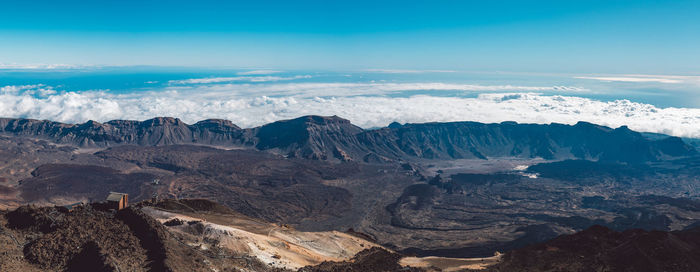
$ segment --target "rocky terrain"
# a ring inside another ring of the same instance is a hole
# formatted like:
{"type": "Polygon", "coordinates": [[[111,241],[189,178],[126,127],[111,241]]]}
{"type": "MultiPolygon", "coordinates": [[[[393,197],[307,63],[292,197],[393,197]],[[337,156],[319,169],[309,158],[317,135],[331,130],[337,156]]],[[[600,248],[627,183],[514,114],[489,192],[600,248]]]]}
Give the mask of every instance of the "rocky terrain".
{"type": "Polygon", "coordinates": [[[228,208],[207,200],[187,199],[140,203],[119,211],[106,209],[98,203],[76,206],[70,210],[63,207],[47,207],[25,206],[0,214],[0,238],[4,243],[0,245],[0,270],[35,271],[278,271],[426,271],[398,264],[403,255],[388,250],[367,240],[343,232],[303,232],[244,216],[228,208]]]}
{"type": "Polygon", "coordinates": [[[172,233],[155,220],[136,208],[128,208],[115,213],[97,208],[91,205],[85,205],[70,211],[57,207],[46,207],[24,206],[10,212],[4,212],[0,217],[1,239],[6,241],[1,247],[0,270],[5,271],[210,271],[214,269],[221,271],[276,271],[253,257],[233,253],[222,248],[204,250],[182,245],[190,238],[172,233]]]}
{"type": "Polygon", "coordinates": [[[572,233],[596,224],[603,225],[620,231],[633,228],[652,230],[679,230],[696,223],[700,215],[697,186],[700,175],[700,169],[692,163],[685,161],[652,166],[638,166],[585,161],[565,161],[535,164],[523,172],[516,170],[509,172],[490,174],[453,174],[433,178],[424,183],[419,183],[406,187],[401,195],[387,209],[391,217],[390,226],[421,234],[423,238],[444,247],[430,250],[420,241],[405,240],[401,244],[408,248],[404,251],[412,254],[460,257],[469,256],[489,256],[494,250],[503,251],[550,239],[562,234],[572,233]],[[458,243],[450,237],[463,237],[458,243]],[[475,244],[467,246],[466,240],[475,241],[475,244]],[[679,169],[669,165],[682,165],[687,166],[679,169]]]}
{"type": "MultiPolygon", "coordinates": [[[[374,130],[363,130],[338,117],[308,116],[243,130],[228,121],[210,120],[188,125],[174,118],[160,118],[144,121],[117,121],[72,125],[46,121],[11,119],[0,119],[0,208],[12,209],[29,204],[49,207],[79,202],[100,202],[112,191],[128,193],[131,201],[193,198],[214,200],[241,217],[286,227],[266,234],[253,231],[237,232],[230,229],[244,227],[222,221],[188,225],[173,220],[193,221],[207,217],[199,212],[175,209],[176,216],[164,211],[142,210],[174,235],[221,238],[221,233],[239,233],[237,243],[228,240],[229,250],[247,248],[246,252],[259,252],[265,266],[277,269],[296,269],[323,264],[338,271],[358,270],[351,258],[366,249],[357,259],[370,261],[376,256],[415,255],[413,264],[428,269],[448,263],[468,267],[474,260],[518,249],[600,225],[618,232],[630,229],[673,232],[697,226],[700,219],[700,157],[694,147],[681,138],[637,133],[624,127],[613,129],[582,122],[575,125],[489,124],[466,122],[392,125],[374,130]],[[254,244],[261,242],[276,244],[290,243],[289,237],[308,237],[307,232],[328,233],[318,240],[348,239],[347,229],[366,242],[346,244],[343,254],[331,244],[302,250],[280,250],[279,259],[254,244]],[[244,246],[245,237],[259,237],[244,246]],[[369,243],[388,251],[370,250],[369,243]],[[455,258],[448,262],[428,256],[455,258]],[[334,258],[319,257],[332,251],[334,258]]],[[[116,215],[95,213],[100,217],[94,226],[121,219],[116,215]]],[[[56,232],[28,230],[32,234],[18,244],[56,232]]],[[[111,251],[98,240],[88,245],[100,252],[111,251]]],[[[149,260],[134,259],[133,264],[148,265],[149,260]]],[[[148,249],[134,246],[132,251],[145,253],[148,249]]],[[[72,257],[65,257],[60,264],[65,268],[72,257]]],[[[25,229],[8,227],[9,232],[21,232],[25,229]]],[[[57,247],[46,240],[46,248],[57,247]]]]}
{"type": "Polygon", "coordinates": [[[505,255],[501,262],[489,268],[489,271],[639,271],[643,272],[668,271],[697,271],[700,266],[700,228],[693,228],[686,230],[670,232],[658,231],[647,231],[636,229],[619,232],[600,226],[593,226],[583,231],[572,235],[562,236],[547,242],[512,251],[505,255]]]}
{"type": "Polygon", "coordinates": [[[564,235],[548,241],[527,246],[488,258],[409,257],[392,251],[363,238],[356,232],[303,232],[286,225],[278,225],[245,216],[217,203],[200,199],[169,200],[142,202],[120,211],[108,210],[98,203],[77,206],[73,208],[24,206],[14,210],[0,213],[0,270],[5,271],[208,271],[387,271],[629,271],[695,271],[700,264],[700,228],[692,226],[680,231],[647,231],[640,229],[631,229],[621,232],[597,225],[571,235],[564,235]]]}

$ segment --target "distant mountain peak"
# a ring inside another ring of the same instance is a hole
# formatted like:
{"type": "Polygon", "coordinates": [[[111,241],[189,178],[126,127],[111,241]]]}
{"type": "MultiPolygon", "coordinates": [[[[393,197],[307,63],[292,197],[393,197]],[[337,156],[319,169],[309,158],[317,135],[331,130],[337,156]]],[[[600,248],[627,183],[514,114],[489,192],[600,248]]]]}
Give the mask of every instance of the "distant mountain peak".
{"type": "Polygon", "coordinates": [[[80,127],[84,129],[87,128],[98,128],[103,126],[104,125],[96,121],[92,120],[88,120],[88,121],[82,124],[79,124],[78,127],[80,127]]]}
{"type": "Polygon", "coordinates": [[[298,122],[316,124],[320,125],[329,124],[352,124],[349,120],[339,117],[335,115],[331,116],[308,115],[306,116],[302,116],[297,118],[286,120],[280,120],[273,123],[300,123],[298,122]]]}
{"type": "Polygon", "coordinates": [[[578,121],[574,126],[574,127],[585,128],[599,129],[600,130],[608,131],[612,130],[611,128],[604,126],[588,122],[584,121],[578,121]]]}
{"type": "Polygon", "coordinates": [[[402,127],[402,124],[395,121],[391,123],[386,127],[394,129],[402,127]]]}
{"type": "Polygon", "coordinates": [[[179,126],[182,125],[186,125],[185,123],[178,118],[170,117],[154,117],[156,118],[149,119],[142,122],[143,125],[150,126],[171,125],[175,125],[179,126]]]}
{"type": "Polygon", "coordinates": [[[207,127],[225,127],[229,128],[240,129],[241,128],[236,125],[232,122],[233,121],[222,119],[205,119],[207,120],[198,121],[198,122],[194,124],[194,126],[207,127]]]}

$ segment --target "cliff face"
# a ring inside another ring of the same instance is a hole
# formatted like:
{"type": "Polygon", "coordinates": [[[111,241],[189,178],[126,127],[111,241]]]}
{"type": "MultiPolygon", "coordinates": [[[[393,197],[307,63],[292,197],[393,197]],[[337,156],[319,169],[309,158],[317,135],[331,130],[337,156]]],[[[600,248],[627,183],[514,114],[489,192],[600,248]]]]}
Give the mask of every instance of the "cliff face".
{"type": "Polygon", "coordinates": [[[91,121],[81,124],[65,124],[56,122],[25,119],[0,119],[0,133],[47,139],[58,143],[86,147],[102,147],[126,144],[149,146],[184,144],[198,144],[230,147],[237,146],[247,146],[262,150],[271,150],[292,157],[322,160],[358,161],[375,162],[421,158],[428,159],[447,159],[503,157],[541,158],[548,159],[582,159],[634,163],[656,161],[664,158],[694,155],[697,151],[678,138],[673,137],[651,140],[625,126],[615,129],[583,122],[572,125],[554,124],[544,125],[509,122],[494,124],[463,122],[413,124],[393,124],[389,127],[373,130],[364,130],[339,117],[306,116],[295,119],[280,121],[249,129],[242,129],[227,120],[205,120],[189,125],[176,118],[161,117],[143,121],[118,120],[101,123],[91,121]]]}
{"type": "Polygon", "coordinates": [[[180,144],[203,144],[228,146],[239,145],[244,131],[229,121],[223,120],[205,120],[189,126],[177,118],[160,117],[143,121],[117,120],[101,123],[91,121],[81,124],[65,124],[56,122],[25,119],[0,119],[0,132],[20,136],[34,137],[51,140],[57,143],[74,145],[82,147],[102,147],[126,144],[130,144],[150,146],[180,144]]]}
{"type": "Polygon", "coordinates": [[[353,125],[349,121],[336,117],[322,117],[310,116],[292,120],[275,122],[256,129],[251,134],[258,141],[256,147],[261,150],[276,149],[292,157],[298,157],[318,159],[361,160],[368,162],[376,162],[388,160],[405,160],[413,158],[438,159],[458,159],[467,158],[486,159],[490,157],[511,157],[555,159],[584,159],[616,162],[639,163],[659,160],[668,157],[688,156],[696,153],[695,149],[676,137],[671,137],[658,140],[650,140],[624,126],[616,129],[580,122],[573,126],[560,124],[543,125],[508,122],[496,124],[487,124],[472,122],[429,123],[400,125],[394,124],[389,127],[373,130],[363,130],[353,125]]]}
{"type": "Polygon", "coordinates": [[[608,161],[637,162],[654,161],[666,156],[683,156],[695,153],[693,148],[674,137],[656,141],[650,141],[637,132],[632,131],[625,127],[613,129],[584,122],[580,122],[573,126],[559,124],[543,125],[508,122],[497,124],[487,124],[471,122],[456,122],[454,123],[441,123],[409,124],[404,126],[365,132],[360,137],[363,143],[376,153],[401,157],[407,156],[434,159],[478,158],[511,156],[528,158],[539,157],[546,159],[557,159],[572,158],[608,161]]]}
{"type": "Polygon", "coordinates": [[[324,160],[329,159],[350,160],[354,158],[345,152],[345,149],[356,149],[361,148],[357,140],[357,134],[364,131],[360,128],[351,124],[348,120],[337,117],[306,116],[304,117],[271,123],[252,130],[257,142],[256,147],[261,150],[276,149],[286,154],[291,157],[298,157],[324,160]]]}

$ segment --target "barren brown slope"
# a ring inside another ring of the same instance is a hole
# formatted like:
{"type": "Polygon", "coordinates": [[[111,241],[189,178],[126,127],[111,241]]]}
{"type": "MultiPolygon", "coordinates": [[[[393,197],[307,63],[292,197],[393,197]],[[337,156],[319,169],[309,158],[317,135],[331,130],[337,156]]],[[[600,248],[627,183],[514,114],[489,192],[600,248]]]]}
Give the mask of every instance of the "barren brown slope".
{"type": "Polygon", "coordinates": [[[588,229],[572,235],[565,235],[544,243],[515,250],[506,254],[500,263],[493,267],[491,271],[638,271],[642,272],[671,271],[697,271],[700,266],[700,228],[672,232],[633,230],[617,232],[601,226],[594,226],[588,229]]]}

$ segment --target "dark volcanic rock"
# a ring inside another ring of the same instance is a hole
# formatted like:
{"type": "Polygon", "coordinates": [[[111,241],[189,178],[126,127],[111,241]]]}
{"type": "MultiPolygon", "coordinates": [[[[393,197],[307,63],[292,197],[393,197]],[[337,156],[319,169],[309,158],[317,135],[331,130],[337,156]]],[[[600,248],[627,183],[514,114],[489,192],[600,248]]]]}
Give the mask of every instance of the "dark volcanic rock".
{"type": "MultiPolygon", "coordinates": [[[[106,189],[113,184],[126,184],[131,179],[133,189],[109,187],[114,191],[130,193],[130,200],[137,200],[139,195],[149,197],[153,191],[147,190],[159,190],[160,194],[191,198],[203,198],[215,200],[248,216],[263,218],[270,221],[290,223],[290,221],[309,217],[318,218],[341,215],[348,210],[352,195],[348,190],[338,187],[325,185],[323,180],[331,180],[348,177],[360,171],[360,165],[353,163],[336,164],[300,159],[288,159],[265,152],[250,150],[225,150],[202,146],[184,145],[150,147],[128,146],[113,147],[94,154],[106,160],[124,160],[145,166],[174,172],[174,178],[163,178],[161,183],[168,186],[149,186],[153,178],[142,180],[137,176],[115,175],[112,182],[104,184],[98,182],[109,180],[107,176],[93,182],[106,189]]],[[[45,181],[31,188],[43,189],[48,182],[63,184],[62,179],[54,178],[68,175],[68,173],[55,172],[45,179],[40,176],[24,181],[22,185],[45,181]]],[[[102,173],[91,171],[89,177],[100,177],[102,173]]],[[[200,203],[188,203],[194,206],[207,206],[200,203]]],[[[104,189],[89,192],[105,192],[104,189]]]]}
{"type": "Polygon", "coordinates": [[[424,271],[423,269],[408,267],[403,267],[398,263],[401,257],[399,254],[393,253],[381,248],[375,247],[358,252],[350,261],[336,262],[326,261],[314,266],[307,266],[299,269],[298,272],[380,272],[403,271],[413,272],[424,271]]]}
{"type": "Polygon", "coordinates": [[[700,265],[700,229],[696,228],[688,230],[672,232],[633,230],[617,232],[601,226],[594,226],[586,230],[572,235],[564,235],[547,242],[512,251],[506,254],[502,261],[490,270],[495,271],[664,271],[696,271],[700,265]]]}
{"type": "Polygon", "coordinates": [[[107,255],[102,252],[103,251],[95,241],[89,241],[83,245],[81,253],[79,253],[68,262],[68,266],[67,271],[97,271],[101,272],[112,271],[119,271],[113,267],[108,259],[107,255]]]}
{"type": "MultiPolygon", "coordinates": [[[[243,267],[255,271],[282,271],[269,268],[255,259],[247,256],[231,256],[232,252],[224,250],[212,251],[190,246],[184,241],[192,241],[172,233],[157,221],[134,206],[121,210],[115,213],[101,209],[96,204],[87,204],[70,211],[54,207],[40,207],[26,206],[11,212],[0,211],[0,236],[5,237],[11,234],[25,242],[20,251],[20,259],[15,258],[13,264],[21,264],[22,269],[12,271],[186,271],[236,271],[243,267]],[[43,230],[48,220],[52,228],[43,230]],[[12,223],[3,228],[5,219],[12,223]]],[[[3,253],[0,257],[0,271],[10,271],[4,264],[13,262],[9,257],[3,253]]],[[[4,243],[0,244],[0,249],[22,245],[16,240],[17,245],[4,243]]]]}
{"type": "Polygon", "coordinates": [[[64,164],[46,164],[39,167],[32,172],[33,177],[22,181],[21,187],[23,191],[21,195],[25,200],[30,202],[46,200],[52,197],[75,196],[81,196],[82,199],[104,199],[107,195],[109,191],[113,191],[129,193],[133,197],[137,197],[141,192],[141,185],[152,181],[156,176],[145,173],[139,173],[123,174],[114,169],[99,166],[64,164]]]}

